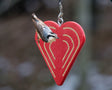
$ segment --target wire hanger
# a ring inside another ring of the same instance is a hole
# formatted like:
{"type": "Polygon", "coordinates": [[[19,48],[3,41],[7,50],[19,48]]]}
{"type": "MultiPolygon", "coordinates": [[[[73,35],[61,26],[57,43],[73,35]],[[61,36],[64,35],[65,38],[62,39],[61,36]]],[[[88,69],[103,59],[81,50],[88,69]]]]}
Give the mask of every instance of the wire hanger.
{"type": "Polygon", "coordinates": [[[63,23],[64,22],[63,17],[63,9],[62,2],[61,1],[63,0],[59,0],[59,7],[60,11],[58,17],[58,23],[60,27],[63,23]]]}

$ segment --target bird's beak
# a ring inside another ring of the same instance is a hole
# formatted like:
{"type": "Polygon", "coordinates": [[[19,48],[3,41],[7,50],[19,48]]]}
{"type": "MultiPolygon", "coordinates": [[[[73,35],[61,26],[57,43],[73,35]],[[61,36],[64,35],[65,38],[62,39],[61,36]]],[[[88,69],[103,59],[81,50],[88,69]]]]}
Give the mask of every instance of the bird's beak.
{"type": "Polygon", "coordinates": [[[60,39],[59,38],[56,33],[56,39],[60,39]]]}
{"type": "Polygon", "coordinates": [[[59,39],[59,37],[56,37],[56,39],[59,39]]]}

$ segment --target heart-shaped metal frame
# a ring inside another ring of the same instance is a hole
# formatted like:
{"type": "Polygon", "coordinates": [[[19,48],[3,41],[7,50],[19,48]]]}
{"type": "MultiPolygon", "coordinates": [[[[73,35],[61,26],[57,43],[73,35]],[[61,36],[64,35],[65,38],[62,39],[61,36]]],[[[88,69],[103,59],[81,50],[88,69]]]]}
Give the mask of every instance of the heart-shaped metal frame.
{"type": "Polygon", "coordinates": [[[40,42],[38,42],[37,34],[36,32],[35,37],[36,43],[40,50],[44,58],[46,63],[49,68],[52,75],[54,79],[57,84],[58,85],[62,85],[72,66],[77,56],[83,45],[85,41],[85,34],[81,26],[75,22],[70,21],[65,23],[60,26],[55,22],[53,21],[45,21],[44,23],[55,33],[58,35],[59,39],[55,39],[57,40],[51,43],[47,43],[43,42],[40,38],[40,42]]]}

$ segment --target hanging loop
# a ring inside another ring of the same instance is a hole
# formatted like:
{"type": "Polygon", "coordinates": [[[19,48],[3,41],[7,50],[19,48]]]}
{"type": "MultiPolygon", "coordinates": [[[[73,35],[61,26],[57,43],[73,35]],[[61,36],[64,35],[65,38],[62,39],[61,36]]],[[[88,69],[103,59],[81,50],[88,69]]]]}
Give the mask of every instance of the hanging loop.
{"type": "Polygon", "coordinates": [[[59,6],[60,12],[58,16],[58,23],[60,27],[63,23],[64,22],[63,17],[63,7],[61,1],[62,0],[59,0],[59,6]]]}

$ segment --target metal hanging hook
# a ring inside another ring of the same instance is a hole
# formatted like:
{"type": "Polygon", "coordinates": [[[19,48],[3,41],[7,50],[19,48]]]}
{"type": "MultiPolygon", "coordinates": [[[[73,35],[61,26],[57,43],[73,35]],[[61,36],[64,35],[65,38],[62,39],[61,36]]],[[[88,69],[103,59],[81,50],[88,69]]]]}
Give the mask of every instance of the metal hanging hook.
{"type": "Polygon", "coordinates": [[[64,22],[63,17],[63,7],[61,1],[62,0],[59,0],[59,6],[60,12],[58,16],[58,23],[60,27],[63,23],[64,22]]]}

